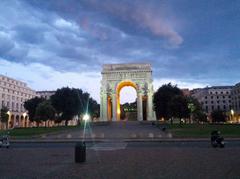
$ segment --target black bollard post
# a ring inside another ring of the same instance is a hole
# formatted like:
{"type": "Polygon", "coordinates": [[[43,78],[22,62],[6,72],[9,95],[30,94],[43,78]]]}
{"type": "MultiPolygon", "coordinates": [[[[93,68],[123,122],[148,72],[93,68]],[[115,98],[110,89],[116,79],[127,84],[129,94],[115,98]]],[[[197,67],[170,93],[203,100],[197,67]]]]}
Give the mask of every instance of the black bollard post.
{"type": "Polygon", "coordinates": [[[80,143],[76,143],[75,148],[75,163],[82,163],[86,161],[86,146],[85,142],[78,142],[80,143]]]}

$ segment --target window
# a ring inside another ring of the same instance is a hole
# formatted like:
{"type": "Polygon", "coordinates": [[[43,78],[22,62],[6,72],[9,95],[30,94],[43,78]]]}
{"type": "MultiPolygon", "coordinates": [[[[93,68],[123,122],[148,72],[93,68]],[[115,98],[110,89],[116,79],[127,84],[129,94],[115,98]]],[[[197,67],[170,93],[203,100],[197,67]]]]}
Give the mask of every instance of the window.
{"type": "Polygon", "coordinates": [[[12,110],[14,110],[14,102],[12,102],[12,110]]]}

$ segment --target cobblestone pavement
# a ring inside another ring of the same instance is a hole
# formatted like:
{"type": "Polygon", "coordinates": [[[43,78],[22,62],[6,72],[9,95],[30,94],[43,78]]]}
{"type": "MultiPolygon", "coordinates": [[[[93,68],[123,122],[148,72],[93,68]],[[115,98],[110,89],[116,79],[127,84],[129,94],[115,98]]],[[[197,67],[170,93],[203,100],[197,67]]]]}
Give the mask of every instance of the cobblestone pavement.
{"type": "MultiPolygon", "coordinates": [[[[145,138],[152,139],[171,138],[172,136],[171,134],[167,132],[163,132],[158,128],[155,126],[150,125],[152,124],[140,124],[139,122],[135,121],[122,121],[120,122],[113,122],[108,125],[102,125],[102,126],[94,125],[90,126],[88,124],[85,131],[85,137],[89,139],[95,139],[93,138],[100,139],[117,139],[122,138],[128,139],[145,138]]],[[[73,139],[82,138],[84,137],[83,133],[83,129],[76,129],[74,130],[60,133],[46,136],[42,136],[42,138],[53,139],[73,139]]]]}
{"type": "Polygon", "coordinates": [[[208,145],[200,147],[184,147],[174,146],[174,145],[162,147],[163,144],[159,145],[154,144],[154,147],[150,147],[144,146],[140,147],[134,146],[128,147],[129,144],[113,143],[113,145],[109,144],[93,145],[87,149],[87,163],[79,164],[74,163],[74,149],[72,146],[64,147],[53,147],[47,148],[43,147],[29,148],[20,148],[0,149],[0,178],[65,178],[102,179],[135,178],[139,179],[156,178],[207,178],[211,179],[215,178],[219,179],[224,178],[240,178],[240,172],[239,168],[240,164],[240,147],[227,147],[223,149],[218,149],[210,148],[208,145]],[[104,147],[108,149],[112,146],[111,150],[104,150],[104,147]]]}

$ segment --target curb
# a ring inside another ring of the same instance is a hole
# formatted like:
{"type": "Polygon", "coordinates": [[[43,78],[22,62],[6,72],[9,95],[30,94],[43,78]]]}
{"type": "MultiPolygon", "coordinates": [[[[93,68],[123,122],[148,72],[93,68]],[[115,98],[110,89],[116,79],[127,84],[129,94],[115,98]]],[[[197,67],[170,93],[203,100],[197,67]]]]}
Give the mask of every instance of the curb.
{"type": "MultiPolygon", "coordinates": [[[[173,139],[126,139],[128,138],[124,139],[119,138],[119,139],[114,138],[112,139],[85,139],[84,141],[88,143],[101,142],[167,142],[165,143],[172,142],[208,142],[211,140],[208,138],[190,139],[185,138],[173,139]]],[[[52,139],[54,140],[10,140],[11,143],[72,143],[81,142],[84,140],[78,139],[60,139],[62,140],[56,139],[57,140],[52,139]]],[[[240,141],[240,138],[225,138],[225,141],[229,141],[233,142],[236,141],[240,141]]]]}

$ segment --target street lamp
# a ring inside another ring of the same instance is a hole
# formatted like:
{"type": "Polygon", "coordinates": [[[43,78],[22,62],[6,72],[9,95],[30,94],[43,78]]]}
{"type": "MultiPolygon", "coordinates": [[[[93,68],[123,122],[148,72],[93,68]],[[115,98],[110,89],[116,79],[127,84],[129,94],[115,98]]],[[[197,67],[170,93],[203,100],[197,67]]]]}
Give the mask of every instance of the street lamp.
{"type": "Polygon", "coordinates": [[[234,110],[232,108],[230,112],[231,114],[232,118],[232,122],[234,119],[234,110]]]}
{"type": "Polygon", "coordinates": [[[6,126],[7,124],[7,130],[8,128],[10,119],[11,119],[10,115],[11,115],[10,111],[7,111],[8,116],[8,120],[6,126]]]}
{"type": "Polygon", "coordinates": [[[25,112],[24,111],[23,116],[24,120],[23,118],[24,122],[23,126],[26,127],[27,125],[26,119],[27,113],[25,112]]]}
{"type": "Polygon", "coordinates": [[[25,111],[23,114],[24,120],[27,115],[27,113],[25,111]]]}

